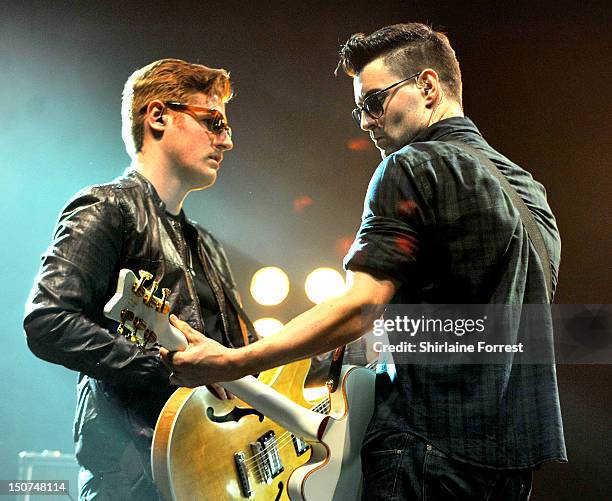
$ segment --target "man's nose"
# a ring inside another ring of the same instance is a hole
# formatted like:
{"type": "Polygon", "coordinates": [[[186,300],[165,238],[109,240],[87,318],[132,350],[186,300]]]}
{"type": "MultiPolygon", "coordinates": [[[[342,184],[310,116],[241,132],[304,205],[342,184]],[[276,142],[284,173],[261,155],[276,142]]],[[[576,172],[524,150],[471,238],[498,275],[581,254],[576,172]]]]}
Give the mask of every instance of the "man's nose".
{"type": "Polygon", "coordinates": [[[367,113],[364,111],[362,111],[360,119],[360,128],[365,131],[369,131],[375,127],[378,123],[378,120],[373,118],[367,113]]]}
{"type": "Polygon", "coordinates": [[[215,146],[219,149],[225,151],[230,151],[233,147],[233,142],[230,134],[225,130],[215,136],[215,146]]]}

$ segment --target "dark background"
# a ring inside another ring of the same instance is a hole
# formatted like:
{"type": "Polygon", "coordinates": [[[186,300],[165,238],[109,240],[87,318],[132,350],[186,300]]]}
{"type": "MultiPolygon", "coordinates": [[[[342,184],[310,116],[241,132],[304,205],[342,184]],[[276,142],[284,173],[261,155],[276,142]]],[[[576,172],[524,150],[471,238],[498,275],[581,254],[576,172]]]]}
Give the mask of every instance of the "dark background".
{"type": "MultiPolygon", "coordinates": [[[[557,303],[610,303],[611,129],[610,13],[604,2],[459,2],[389,1],[298,3],[231,2],[163,4],[71,3],[3,5],[0,14],[0,159],[3,241],[0,259],[2,273],[3,347],[0,359],[0,478],[15,477],[19,450],[57,449],[70,452],[76,373],[36,360],[24,344],[21,322],[24,302],[61,206],[81,186],[112,179],[129,164],[120,136],[120,91],[131,71],[161,57],[177,57],[231,70],[237,94],[227,109],[234,130],[235,150],[227,154],[216,186],[189,198],[186,211],[226,243],[246,305],[253,317],[273,315],[285,321],[309,306],[302,285],[307,272],[320,265],[341,269],[342,250],[357,228],[366,186],[380,158],[351,122],[352,88],[350,78],[333,76],[339,45],[356,31],[369,32],[387,24],[417,20],[445,28],[456,50],[463,71],[465,109],[492,145],[532,172],[546,187],[564,242],[557,303]],[[261,265],[279,265],[287,271],[293,285],[287,304],[264,311],[247,298],[250,275],[261,265]],[[313,203],[301,211],[294,210],[294,200],[309,196],[313,203]]],[[[536,478],[533,500],[609,499],[612,494],[612,366],[558,366],[559,382],[570,464],[547,464],[536,478]]]]}

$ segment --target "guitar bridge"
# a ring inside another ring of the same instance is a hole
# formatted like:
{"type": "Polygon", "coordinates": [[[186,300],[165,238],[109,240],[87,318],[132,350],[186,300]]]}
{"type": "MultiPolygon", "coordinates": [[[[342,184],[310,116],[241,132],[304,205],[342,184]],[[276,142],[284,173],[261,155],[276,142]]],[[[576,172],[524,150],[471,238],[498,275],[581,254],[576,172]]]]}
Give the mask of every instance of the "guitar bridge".
{"type": "Polygon", "coordinates": [[[250,486],[247,469],[245,463],[245,456],[243,452],[239,452],[234,454],[234,458],[238,473],[240,486],[244,497],[249,498],[254,494],[250,486]]]}

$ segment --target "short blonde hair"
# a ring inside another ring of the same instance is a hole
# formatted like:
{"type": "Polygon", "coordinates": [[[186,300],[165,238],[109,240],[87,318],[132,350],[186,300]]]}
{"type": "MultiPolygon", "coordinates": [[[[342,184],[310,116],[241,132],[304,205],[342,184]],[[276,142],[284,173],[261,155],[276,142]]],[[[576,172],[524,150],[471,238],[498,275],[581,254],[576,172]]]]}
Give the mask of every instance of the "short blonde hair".
{"type": "Polygon", "coordinates": [[[199,64],[190,63],[177,59],[161,59],[135,71],[128,79],[124,87],[122,97],[122,135],[128,154],[133,157],[142,149],[144,136],[144,111],[148,103],[155,99],[184,102],[194,93],[199,92],[219,97],[225,102],[231,99],[232,91],[229,73],[223,69],[215,69],[199,64]]]}

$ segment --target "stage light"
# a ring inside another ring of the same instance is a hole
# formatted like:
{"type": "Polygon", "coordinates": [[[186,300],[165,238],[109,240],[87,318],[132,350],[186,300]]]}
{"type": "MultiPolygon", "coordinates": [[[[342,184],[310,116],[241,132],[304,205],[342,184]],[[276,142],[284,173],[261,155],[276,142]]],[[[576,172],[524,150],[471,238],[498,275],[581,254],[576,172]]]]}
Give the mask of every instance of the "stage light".
{"type": "Polygon", "coordinates": [[[255,321],[253,324],[257,332],[261,337],[265,337],[274,334],[283,328],[283,323],[278,320],[274,318],[268,317],[264,317],[266,318],[261,318],[255,321]]]}
{"type": "Polygon", "coordinates": [[[330,298],[341,295],[345,289],[345,281],[341,274],[336,270],[331,268],[322,267],[316,269],[310,273],[306,279],[305,286],[306,295],[313,303],[318,304],[330,298]]]}
{"type": "Polygon", "coordinates": [[[252,277],[250,287],[250,291],[254,299],[260,304],[266,306],[270,306],[280,304],[287,296],[289,292],[289,280],[287,274],[281,269],[277,267],[264,267],[257,271],[252,277]]]}

